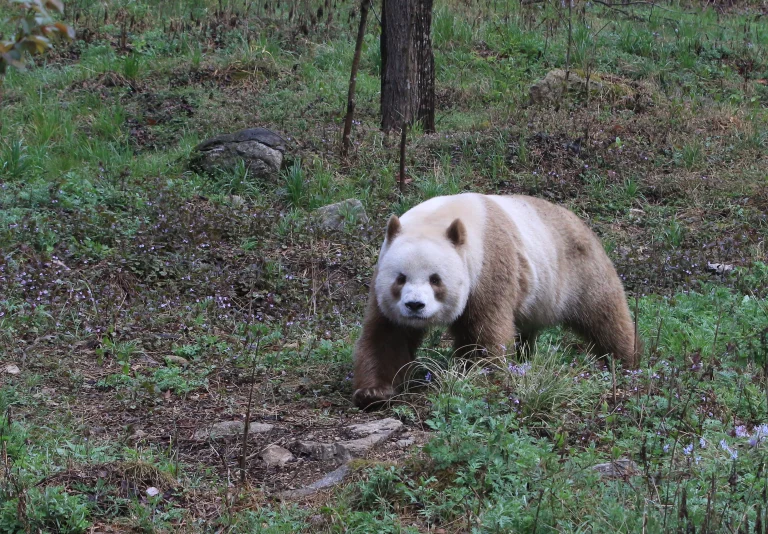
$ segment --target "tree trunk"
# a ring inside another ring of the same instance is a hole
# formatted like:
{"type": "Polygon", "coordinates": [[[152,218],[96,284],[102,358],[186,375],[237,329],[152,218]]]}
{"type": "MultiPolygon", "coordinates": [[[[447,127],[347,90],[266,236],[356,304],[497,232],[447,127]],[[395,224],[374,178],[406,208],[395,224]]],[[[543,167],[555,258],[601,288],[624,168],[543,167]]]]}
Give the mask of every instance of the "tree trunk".
{"type": "Polygon", "coordinates": [[[430,35],[433,0],[382,0],[382,23],[381,50],[382,69],[381,98],[382,128],[385,132],[421,121],[425,132],[434,132],[435,91],[434,86],[434,61],[430,35]]]}
{"type": "Polygon", "coordinates": [[[343,157],[347,156],[349,148],[349,138],[356,104],[355,95],[356,80],[364,38],[367,18],[371,0],[362,0],[361,7],[361,15],[352,66],[348,92],[347,112],[345,120],[345,124],[342,137],[342,146],[341,153],[343,157]]]}

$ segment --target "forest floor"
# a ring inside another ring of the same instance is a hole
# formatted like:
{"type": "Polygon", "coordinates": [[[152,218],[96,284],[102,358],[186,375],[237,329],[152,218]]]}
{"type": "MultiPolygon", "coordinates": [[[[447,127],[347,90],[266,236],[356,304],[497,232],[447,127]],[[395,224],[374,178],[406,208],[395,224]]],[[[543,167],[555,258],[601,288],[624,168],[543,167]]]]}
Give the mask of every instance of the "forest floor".
{"type": "Polygon", "coordinates": [[[616,6],[578,3],[570,12],[556,3],[436,1],[433,24],[437,82],[437,134],[408,131],[406,189],[397,190],[399,135],[379,131],[379,26],[374,13],[362,53],[352,151],[343,159],[338,150],[358,18],[353,2],[136,2],[66,2],[77,37],[23,72],[9,71],[0,85],[0,398],[0,532],[638,532],[643,531],[762,532],[768,521],[768,299],[768,24],[761,4],[706,7],[681,3],[616,6]],[[639,372],[607,369],[590,359],[578,337],[556,328],[541,337],[530,362],[481,363],[466,371],[450,358],[450,340],[437,331],[425,342],[415,374],[422,385],[380,413],[362,413],[351,405],[351,359],[386,218],[431,197],[465,191],[539,196],[573,209],[600,237],[623,280],[646,350],[639,372]],[[196,174],[186,165],[196,144],[210,137],[251,127],[266,127],[285,138],[284,168],[271,178],[255,178],[242,168],[215,176],[196,174]],[[351,426],[388,418],[403,425],[352,461],[343,484],[304,496],[286,493],[317,481],[347,461],[334,445],[361,437],[351,426]],[[551,101],[531,102],[529,88],[549,72],[565,68],[592,81],[589,95],[578,87],[551,101]],[[360,199],[370,220],[331,231],[317,225],[316,208],[351,198],[360,199]],[[251,417],[255,430],[244,443],[242,427],[225,439],[210,434],[215,425],[251,417]],[[269,466],[260,455],[269,444],[289,448],[295,457],[283,466],[269,466]],[[627,459],[627,471],[602,476],[592,465],[627,459]],[[308,451],[306,443],[327,444],[328,454],[308,451]],[[731,266],[726,273],[713,272],[708,263],[731,266]]]}

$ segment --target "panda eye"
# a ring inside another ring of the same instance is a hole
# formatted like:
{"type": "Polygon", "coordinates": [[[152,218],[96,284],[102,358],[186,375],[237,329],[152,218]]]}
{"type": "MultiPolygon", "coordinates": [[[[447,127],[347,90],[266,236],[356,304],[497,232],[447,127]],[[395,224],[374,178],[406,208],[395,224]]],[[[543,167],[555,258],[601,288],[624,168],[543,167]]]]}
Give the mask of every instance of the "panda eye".
{"type": "Polygon", "coordinates": [[[429,280],[431,285],[438,285],[441,283],[441,279],[439,275],[437,274],[432,274],[429,280]]]}
{"type": "Polygon", "coordinates": [[[395,282],[401,285],[405,284],[406,280],[406,277],[403,273],[399,274],[395,282]]]}

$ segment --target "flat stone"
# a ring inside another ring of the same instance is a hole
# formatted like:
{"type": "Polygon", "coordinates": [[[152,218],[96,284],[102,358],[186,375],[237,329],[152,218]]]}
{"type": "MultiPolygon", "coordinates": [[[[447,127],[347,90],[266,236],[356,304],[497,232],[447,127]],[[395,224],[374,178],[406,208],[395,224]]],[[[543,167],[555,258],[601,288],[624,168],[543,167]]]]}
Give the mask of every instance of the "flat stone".
{"type": "Polygon", "coordinates": [[[341,443],[322,443],[311,441],[296,441],[292,443],[291,448],[299,454],[307,456],[314,460],[323,461],[328,461],[345,462],[352,458],[352,453],[341,443]]]}
{"type": "Polygon", "coordinates": [[[6,364],[3,369],[5,373],[13,375],[17,375],[21,372],[18,366],[14,364],[6,364]]]}
{"type": "Polygon", "coordinates": [[[338,443],[342,447],[352,456],[361,456],[376,445],[377,445],[387,440],[391,434],[381,433],[377,433],[367,437],[338,443]]]}
{"type": "Polygon", "coordinates": [[[340,483],[349,472],[349,467],[345,464],[313,483],[301,489],[284,491],[279,494],[281,497],[288,498],[298,498],[311,495],[322,489],[324,489],[340,483]]]}
{"type": "Polygon", "coordinates": [[[591,468],[595,470],[604,478],[621,478],[633,475],[639,472],[638,466],[634,461],[627,459],[619,459],[614,461],[595,465],[591,468]]]}
{"type": "MultiPolygon", "coordinates": [[[[192,437],[193,440],[204,441],[210,439],[214,440],[230,438],[236,436],[242,436],[244,429],[244,421],[226,421],[217,423],[208,428],[199,430],[194,433],[192,437]]],[[[249,426],[249,434],[270,432],[274,427],[273,425],[255,422],[251,422],[249,426]]]]}
{"type": "Polygon", "coordinates": [[[251,176],[262,178],[275,175],[280,170],[285,149],[282,137],[272,131],[262,128],[250,128],[231,134],[220,135],[202,142],[193,149],[190,161],[190,167],[194,170],[207,173],[214,173],[218,171],[231,171],[241,162],[245,163],[251,176]]]}
{"type": "Polygon", "coordinates": [[[293,454],[285,448],[275,445],[270,445],[262,451],[260,456],[268,466],[277,466],[282,467],[287,463],[294,460],[295,458],[293,454]]]}
{"type": "Polygon", "coordinates": [[[402,429],[403,427],[403,423],[397,419],[389,418],[371,421],[370,422],[351,425],[347,426],[347,430],[357,437],[366,437],[373,434],[386,433],[389,435],[402,429]]]}
{"type": "Polygon", "coordinates": [[[346,430],[353,439],[331,443],[324,443],[303,440],[293,442],[290,447],[298,454],[307,456],[314,460],[344,462],[363,455],[373,447],[385,441],[403,428],[403,424],[398,420],[389,418],[381,420],[347,426],[346,430]]]}
{"type": "Polygon", "coordinates": [[[351,456],[361,456],[375,446],[387,440],[393,435],[403,429],[402,421],[390,418],[347,426],[347,431],[354,436],[361,436],[356,439],[341,442],[338,444],[348,451],[351,456]]]}
{"type": "Polygon", "coordinates": [[[348,199],[343,201],[318,208],[315,212],[319,217],[319,225],[326,229],[336,231],[340,230],[348,223],[353,225],[368,224],[369,219],[360,200],[356,199],[348,199]]]}

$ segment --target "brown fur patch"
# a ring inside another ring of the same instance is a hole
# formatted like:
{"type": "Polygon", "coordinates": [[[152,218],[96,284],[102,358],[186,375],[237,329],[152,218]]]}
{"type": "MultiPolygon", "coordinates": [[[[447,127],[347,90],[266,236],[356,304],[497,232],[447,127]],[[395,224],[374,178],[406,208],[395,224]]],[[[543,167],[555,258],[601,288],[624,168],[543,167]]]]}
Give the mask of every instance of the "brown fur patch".
{"type": "Polygon", "coordinates": [[[520,250],[520,237],[511,220],[499,206],[488,199],[484,199],[486,210],[486,223],[484,237],[484,248],[483,267],[477,285],[472,291],[464,312],[452,326],[450,330],[455,339],[454,347],[458,356],[464,356],[480,347],[497,354],[504,351],[513,342],[515,335],[515,312],[526,295],[529,284],[530,269],[525,259],[515,252],[520,250]]]}
{"type": "Polygon", "coordinates": [[[400,283],[396,281],[391,285],[390,290],[391,294],[395,301],[399,301],[401,296],[402,290],[404,286],[404,283],[400,283]]]}
{"type": "Polygon", "coordinates": [[[386,239],[391,242],[398,234],[401,229],[401,224],[398,217],[396,215],[392,215],[388,222],[386,235],[386,239]]]}
{"type": "Polygon", "coordinates": [[[526,197],[527,201],[533,205],[552,230],[557,240],[558,250],[564,251],[559,260],[558,269],[562,286],[569,288],[569,297],[557,322],[562,323],[578,332],[594,345],[594,351],[600,356],[611,354],[622,362],[625,368],[637,368],[642,350],[642,341],[635,339],[635,329],[629,310],[623,286],[612,263],[605,252],[598,238],[581,219],[568,210],[540,199],[526,197]]]}
{"type": "Polygon", "coordinates": [[[434,294],[435,299],[442,304],[444,302],[447,294],[447,289],[445,285],[441,282],[435,284],[431,284],[434,294]]]}
{"type": "Polygon", "coordinates": [[[451,224],[448,228],[446,232],[446,236],[451,242],[454,246],[459,247],[465,244],[467,236],[467,232],[465,227],[461,220],[457,218],[451,224]]]}
{"type": "Polygon", "coordinates": [[[356,405],[362,408],[366,408],[390,397],[405,375],[400,370],[414,359],[415,352],[423,339],[424,331],[394,324],[382,314],[378,306],[375,291],[375,283],[377,271],[374,271],[362,333],[355,347],[354,376],[353,383],[355,390],[353,398],[356,405]]]}

